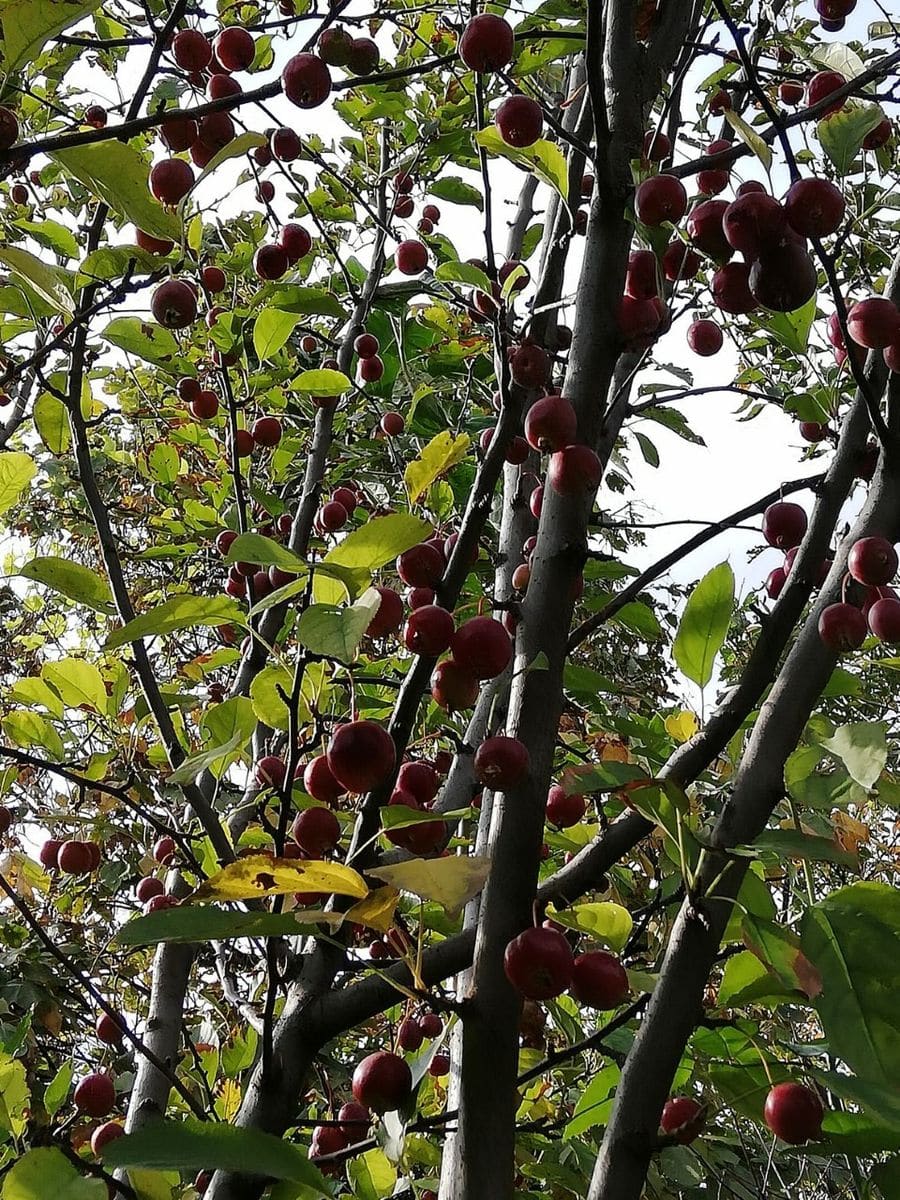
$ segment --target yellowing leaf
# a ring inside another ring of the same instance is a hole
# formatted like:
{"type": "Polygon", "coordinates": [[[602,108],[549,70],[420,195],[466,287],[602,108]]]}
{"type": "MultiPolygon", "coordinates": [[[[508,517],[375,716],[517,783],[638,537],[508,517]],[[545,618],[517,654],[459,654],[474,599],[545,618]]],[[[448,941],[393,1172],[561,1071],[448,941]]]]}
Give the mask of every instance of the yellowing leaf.
{"type": "Polygon", "coordinates": [[[30,60],[34,60],[40,52],[45,42],[100,6],[99,0],[65,0],[59,3],[48,0],[5,0],[0,7],[5,55],[4,72],[8,75],[30,60]]]}
{"type": "Polygon", "coordinates": [[[345,895],[360,899],[368,895],[366,884],[357,872],[343,865],[318,861],[304,861],[281,859],[265,854],[258,854],[238,859],[208,879],[188,897],[188,902],[203,902],[213,900],[242,900],[297,892],[345,895]]]}
{"type": "Polygon", "coordinates": [[[70,315],[74,312],[74,302],[71,289],[72,281],[71,275],[63,269],[44,262],[28,251],[18,247],[7,247],[0,252],[0,261],[6,264],[15,276],[20,276],[37,292],[39,296],[59,312],[70,315]]]}
{"type": "Polygon", "coordinates": [[[735,131],[741,139],[755,154],[768,172],[772,166],[772,151],[769,146],[749,124],[733,111],[729,110],[723,114],[724,118],[735,131]]]}
{"type": "Polygon", "coordinates": [[[487,857],[461,856],[431,859],[414,859],[390,866],[372,870],[367,873],[398,889],[439,904],[450,913],[458,912],[466,902],[482,890],[490,869],[490,861],[487,857]]]}
{"type": "Polygon", "coordinates": [[[80,659],[70,657],[45,663],[41,669],[41,677],[55,690],[66,705],[71,708],[89,706],[99,713],[106,713],[107,697],[104,683],[97,666],[80,659]]]}
{"type": "Polygon", "coordinates": [[[345,919],[350,923],[363,925],[384,934],[391,928],[400,893],[394,887],[386,886],[371,891],[369,895],[353,906],[346,914],[345,919]]]}
{"type": "Polygon", "coordinates": [[[454,438],[449,431],[443,431],[434,437],[422,451],[419,457],[408,465],[404,473],[404,479],[410,503],[414,503],[438,477],[465,457],[471,443],[469,436],[464,433],[454,438]]]}
{"type": "Polygon", "coordinates": [[[567,202],[568,186],[568,171],[565,158],[559,146],[542,138],[526,148],[513,148],[505,142],[494,125],[490,125],[475,135],[475,141],[493,155],[506,158],[528,170],[559,193],[565,203],[567,202]]]}
{"type": "Polygon", "coordinates": [[[677,741],[682,743],[687,741],[699,731],[699,723],[695,714],[688,710],[682,710],[666,717],[664,723],[666,731],[677,741]]]}
{"type": "Polygon", "coordinates": [[[306,370],[296,377],[291,386],[296,390],[316,396],[326,396],[341,395],[352,387],[352,381],[342,372],[337,370],[324,368],[306,370]]]}
{"type": "Polygon", "coordinates": [[[37,467],[33,459],[26,453],[19,451],[0,452],[0,514],[5,513],[13,506],[36,473],[37,467]]]}
{"type": "Polygon", "coordinates": [[[585,902],[551,914],[553,920],[569,928],[578,930],[602,942],[615,951],[621,951],[627,942],[633,927],[633,920],[627,909],[620,905],[609,902],[585,902]]]}
{"type": "Polygon", "coordinates": [[[220,1120],[227,1122],[232,1122],[237,1113],[240,1106],[242,1095],[241,1087],[237,1081],[232,1079],[224,1079],[215,1102],[215,1111],[220,1120]]]}

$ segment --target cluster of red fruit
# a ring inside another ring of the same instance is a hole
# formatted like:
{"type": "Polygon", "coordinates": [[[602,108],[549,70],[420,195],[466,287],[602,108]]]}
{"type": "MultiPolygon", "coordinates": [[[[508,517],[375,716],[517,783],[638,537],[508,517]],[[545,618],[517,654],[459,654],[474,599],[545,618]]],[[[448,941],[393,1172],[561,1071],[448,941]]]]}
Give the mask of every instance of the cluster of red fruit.
{"type": "MultiPolygon", "coordinates": [[[[764,1119],[767,1126],[782,1140],[793,1146],[820,1138],[824,1110],[818,1095],[810,1088],[794,1082],[783,1082],[773,1086],[768,1092],[764,1107],[764,1119]]],[[[679,1144],[691,1144],[702,1132],[706,1122],[706,1108],[692,1097],[673,1097],[666,1102],[661,1116],[660,1127],[664,1134],[679,1144]]]]}
{"type": "MultiPolygon", "coordinates": [[[[847,314],[847,328],[851,338],[856,345],[865,349],[881,350],[886,364],[891,371],[900,372],[900,311],[890,298],[874,296],[852,305],[847,314]]],[[[832,314],[828,323],[828,336],[837,354],[838,349],[846,352],[839,320],[836,314],[832,314]]]]}
{"type": "Polygon", "coordinates": [[[626,973],[619,959],[608,951],[594,950],[575,955],[567,938],[551,920],[542,925],[527,929],[508,944],[504,956],[504,970],[512,986],[523,996],[531,1000],[546,1000],[559,995],[568,988],[581,1004],[601,1010],[610,1010],[622,1004],[628,996],[630,989],[626,973]]]}
{"type": "Polygon", "coordinates": [[[900,642],[900,598],[888,585],[898,570],[898,556],[893,543],[881,536],[869,536],[855,541],[848,556],[844,601],[827,606],[819,616],[819,634],[825,644],[835,651],[841,652],[860,648],[869,632],[884,642],[894,644],[900,642]],[[847,585],[851,579],[867,588],[860,606],[847,601],[847,585]]]}
{"type": "Polygon", "coordinates": [[[64,873],[78,876],[90,874],[99,868],[102,860],[101,847],[95,842],[72,839],[64,841],[53,839],[49,839],[43,843],[39,853],[39,860],[43,866],[49,870],[59,870],[64,873]]]}
{"type": "MultiPolygon", "coordinates": [[[[414,211],[414,202],[411,194],[414,183],[413,176],[404,170],[400,170],[394,178],[394,187],[395,191],[392,210],[394,216],[403,219],[411,217],[414,211]]],[[[441,218],[440,208],[433,203],[427,203],[423,207],[418,226],[419,232],[427,235],[433,233],[441,218]]]]}

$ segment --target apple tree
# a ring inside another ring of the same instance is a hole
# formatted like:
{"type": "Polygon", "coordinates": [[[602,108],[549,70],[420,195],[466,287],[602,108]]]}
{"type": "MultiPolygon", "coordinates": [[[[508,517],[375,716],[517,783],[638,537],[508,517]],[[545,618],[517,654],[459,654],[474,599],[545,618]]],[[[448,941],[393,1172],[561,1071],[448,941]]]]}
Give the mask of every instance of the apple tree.
{"type": "Polygon", "coordinates": [[[0,704],[0,1191],[1,1200],[230,1200],[338,1198],[428,1200],[900,1197],[900,893],[897,889],[896,643],[900,643],[900,257],[896,107],[900,28],[880,0],[556,0],[449,7],[413,1],[10,0],[0,7],[0,499],[4,563],[0,704]],[[736,482],[752,477],[754,498],[740,506],[711,487],[687,537],[655,558],[647,480],[665,478],[664,524],[682,517],[685,476],[724,421],[736,482]]]}

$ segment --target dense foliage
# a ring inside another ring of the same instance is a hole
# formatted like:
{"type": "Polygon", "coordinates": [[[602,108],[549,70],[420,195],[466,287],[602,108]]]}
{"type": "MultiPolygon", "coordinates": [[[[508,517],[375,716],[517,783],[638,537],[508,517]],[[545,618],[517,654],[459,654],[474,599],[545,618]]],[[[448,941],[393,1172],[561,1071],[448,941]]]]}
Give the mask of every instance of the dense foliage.
{"type": "Polygon", "coordinates": [[[405,1199],[900,1198],[900,894],[897,890],[896,543],[900,538],[900,283],[896,106],[900,30],[879,0],[565,0],[452,8],[414,0],[197,4],[184,0],[11,0],[0,7],[0,506],[4,568],[0,689],[0,1197],[4,1200],[222,1200],[405,1199]],[[735,513],[716,495],[685,543],[649,563],[640,480],[658,469],[677,499],[685,445],[702,446],[712,411],[731,407],[732,458],[760,495],[735,513]],[[798,449],[795,479],[745,458],[748,423],[764,416],[798,449]],[[741,591],[747,560],[728,531],[751,526],[770,575],[761,590],[741,591]],[[689,588],[669,572],[701,546],[722,560],[689,588]]]}

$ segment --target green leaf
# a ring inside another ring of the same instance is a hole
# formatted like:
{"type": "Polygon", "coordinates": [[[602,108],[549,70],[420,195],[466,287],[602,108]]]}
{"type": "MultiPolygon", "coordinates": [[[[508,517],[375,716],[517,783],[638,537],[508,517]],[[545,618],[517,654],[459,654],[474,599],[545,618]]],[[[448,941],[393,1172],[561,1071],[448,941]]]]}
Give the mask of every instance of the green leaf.
{"type": "Polygon", "coordinates": [[[29,1105],[30,1094],[24,1063],[8,1053],[0,1051],[0,1130],[5,1130],[16,1138],[20,1138],[26,1127],[26,1111],[29,1105]]]}
{"type": "Polygon", "coordinates": [[[155,237],[179,242],[181,238],[181,220],[177,215],[164,209],[153,197],[149,189],[149,162],[133,145],[115,140],[52,151],[49,157],[60,165],[67,174],[76,178],[120,216],[134,223],[136,227],[155,237]]]}
{"type": "Polygon", "coordinates": [[[50,393],[42,393],[34,403],[33,417],[38,434],[48,451],[57,456],[65,454],[70,445],[71,439],[67,410],[64,404],[50,393]]]}
{"type": "Polygon", "coordinates": [[[535,251],[540,243],[543,236],[544,229],[544,225],[540,223],[536,223],[527,229],[523,238],[521,251],[519,257],[521,261],[527,261],[535,251]]]}
{"type": "Polygon", "coordinates": [[[256,718],[251,701],[247,697],[235,696],[208,709],[204,715],[202,725],[210,743],[201,751],[187,757],[169,777],[169,782],[176,784],[190,783],[200,772],[210,769],[217,778],[238,758],[255,730],[256,718]]]}
{"type": "Polygon", "coordinates": [[[308,572],[308,565],[306,561],[287,548],[272,539],[256,533],[239,534],[231,544],[225,560],[228,565],[241,561],[250,562],[263,566],[275,566],[286,572],[291,572],[304,577],[308,572]]]}
{"type": "Polygon", "coordinates": [[[88,254],[80,264],[76,277],[76,286],[97,280],[106,281],[117,279],[124,275],[127,270],[131,269],[133,275],[145,275],[159,269],[162,260],[160,256],[152,254],[135,245],[105,246],[88,254]]]}
{"type": "Polygon", "coordinates": [[[861,722],[839,727],[831,738],[819,742],[825,749],[842,761],[852,779],[865,789],[870,790],[878,780],[887,762],[886,722],[861,722]]]}
{"type": "Polygon", "coordinates": [[[858,864],[857,856],[846,850],[833,838],[805,834],[799,830],[785,829],[770,829],[761,834],[753,843],[751,850],[774,853],[781,859],[794,859],[810,861],[826,861],[854,869],[858,864]]]}
{"type": "Polygon", "coordinates": [[[896,1088],[889,1088],[864,1080],[844,1072],[816,1070],[813,1075],[832,1093],[865,1108],[894,1129],[900,1130],[900,1100],[896,1088]]]}
{"type": "Polygon", "coordinates": [[[378,610],[381,600],[380,594],[374,588],[370,588],[350,607],[338,607],[326,604],[312,604],[303,611],[297,624],[296,632],[299,643],[316,654],[350,663],[355,660],[359,647],[368,627],[378,610]]]}
{"type": "Polygon", "coordinates": [[[872,1169],[870,1178],[873,1184],[878,1188],[883,1200],[900,1200],[900,1155],[881,1163],[872,1169]]]}
{"type": "Polygon", "coordinates": [[[823,149],[834,165],[838,175],[843,176],[849,172],[866,136],[884,120],[884,112],[878,104],[865,104],[855,101],[847,101],[842,108],[819,121],[817,128],[818,137],[823,149]]]}
{"type": "Polygon", "coordinates": [[[104,339],[126,352],[147,361],[172,374],[195,374],[194,370],[179,353],[178,344],[171,332],[158,324],[144,321],[137,317],[119,317],[113,319],[100,334],[104,339]]]}
{"type": "Polygon", "coordinates": [[[369,521],[350,533],[325,556],[324,563],[373,572],[395,559],[398,555],[425,540],[433,531],[430,523],[409,513],[395,513],[369,521]]]}
{"type": "Polygon", "coordinates": [[[289,715],[287,705],[281,693],[289,697],[292,690],[293,680],[290,671],[281,666],[270,664],[261,670],[253,680],[250,686],[250,697],[256,718],[272,728],[287,731],[289,722],[289,715]]]}
{"type": "Polygon", "coordinates": [[[251,131],[245,131],[235,137],[223,147],[216,152],[197,178],[194,184],[194,188],[216,170],[221,163],[246,154],[256,147],[266,145],[267,140],[264,134],[251,131]]]}
{"type": "Polygon", "coordinates": [[[29,235],[39,244],[67,259],[78,257],[79,253],[78,243],[74,235],[67,227],[52,219],[39,221],[20,220],[16,222],[18,228],[29,235]]]}
{"type": "Polygon", "coordinates": [[[613,1094],[620,1077],[619,1067],[614,1063],[606,1063],[590,1080],[576,1103],[572,1118],[565,1127],[563,1134],[564,1142],[597,1126],[606,1124],[612,1109],[613,1094]]]}
{"type": "Polygon", "coordinates": [[[85,1178],[71,1162],[55,1146],[29,1150],[13,1164],[3,1179],[2,1200],[84,1200],[106,1200],[108,1192],[106,1183],[100,1179],[85,1178]]]}
{"type": "Polygon", "coordinates": [[[303,319],[301,314],[271,307],[263,309],[256,318],[253,329],[253,344],[257,357],[262,361],[274,356],[286,343],[296,325],[303,319]]]}
{"type": "Polygon", "coordinates": [[[597,763],[566,767],[561,774],[560,784],[568,794],[593,793],[617,790],[625,784],[638,780],[648,780],[646,769],[635,764],[612,761],[604,761],[597,763]]]}
{"type": "Polygon", "coordinates": [[[245,622],[245,612],[238,602],[226,596],[216,596],[210,597],[185,595],[171,598],[155,608],[135,618],[109,636],[105,642],[106,649],[111,650],[148,636],[155,636],[197,626],[213,626],[233,623],[241,625],[245,622]]]}
{"type": "Polygon", "coordinates": [[[4,73],[9,75],[23,65],[36,58],[47,41],[79,20],[84,14],[89,13],[100,7],[100,0],[65,0],[64,4],[51,0],[5,0],[0,7],[4,47],[4,73]]]}
{"type": "Polygon", "coordinates": [[[772,151],[770,147],[742,117],[732,110],[728,110],[722,114],[727,123],[734,129],[738,136],[753,152],[762,164],[767,172],[771,169],[772,161],[772,151]]]}
{"type": "Polygon", "coordinates": [[[341,318],[345,315],[344,309],[337,297],[324,289],[292,285],[278,288],[269,298],[269,302],[272,307],[289,312],[305,315],[318,315],[341,318]]]}
{"type": "Polygon", "coordinates": [[[171,942],[202,944],[217,941],[248,937],[295,936],[304,932],[304,924],[323,921],[323,915],[317,911],[298,911],[282,914],[263,912],[239,912],[208,906],[180,905],[133,919],[123,926],[116,936],[116,943],[122,946],[140,946],[171,942]]]}
{"type": "Polygon", "coordinates": [[[392,1194],[398,1177],[397,1170],[380,1147],[376,1147],[355,1158],[351,1158],[347,1165],[347,1172],[354,1195],[361,1200],[380,1200],[392,1194]]]}
{"type": "Polygon", "coordinates": [[[444,430],[435,436],[423,449],[417,459],[408,464],[404,472],[404,479],[410,503],[414,503],[439,476],[464,459],[471,444],[469,434],[463,433],[455,437],[448,431],[444,430]]]}
{"type": "Polygon", "coordinates": [[[492,155],[508,159],[536,175],[543,182],[558,192],[564,203],[568,203],[568,172],[565,158],[557,144],[540,139],[527,148],[515,148],[507,145],[494,125],[490,125],[477,133],[474,140],[492,155]]]}
{"type": "Polygon", "coordinates": [[[577,904],[552,914],[552,919],[560,924],[572,929],[578,930],[601,942],[614,951],[621,951],[627,942],[633,927],[633,920],[628,910],[620,905],[609,902],[586,902],[577,904]]]}
{"type": "Polygon", "coordinates": [[[37,465],[29,455],[21,451],[7,451],[0,453],[0,515],[11,509],[37,472],[37,465]]]}
{"type": "Polygon", "coordinates": [[[435,269],[434,276],[439,280],[461,283],[475,287],[491,295],[491,282],[485,272],[478,267],[468,263],[455,261],[442,263],[435,269]]]}
{"type": "Polygon", "coordinates": [[[799,937],[790,930],[783,926],[746,913],[742,920],[742,937],[747,949],[753,952],[783,987],[799,991],[813,999],[822,989],[821,977],[801,950],[799,937]]]}
{"type": "Polygon", "coordinates": [[[97,667],[92,663],[73,657],[69,657],[44,663],[41,669],[41,676],[59,695],[66,706],[70,708],[79,708],[86,706],[101,714],[105,713],[107,708],[107,696],[103,680],[97,667]]]}
{"type": "Polygon", "coordinates": [[[104,1149],[104,1162],[109,1167],[144,1167],[187,1171],[214,1170],[246,1171],[249,1163],[255,1172],[274,1179],[295,1181],[315,1190],[323,1199],[332,1195],[329,1186],[303,1150],[287,1141],[259,1131],[211,1122],[157,1120],[139,1131],[119,1138],[104,1149]]]}
{"type": "Polygon", "coordinates": [[[729,564],[725,562],[715,567],[697,584],[686,604],[673,645],[673,654],[677,665],[684,675],[700,687],[705,687],[712,677],[714,661],[725,640],[731,620],[734,598],[734,574],[729,564]]]}
{"type": "Polygon", "coordinates": [[[649,641],[654,641],[662,636],[662,630],[659,621],[651,608],[643,602],[633,601],[625,604],[611,619],[631,629],[649,641]]]}
{"type": "Polygon", "coordinates": [[[754,311],[751,318],[756,324],[770,333],[783,345],[792,352],[799,355],[805,354],[808,344],[810,333],[816,313],[816,298],[815,294],[805,305],[791,313],[781,313],[760,309],[754,311]]]}
{"type": "Polygon", "coordinates": [[[64,315],[71,316],[74,311],[71,276],[63,268],[47,264],[28,251],[18,247],[7,247],[0,251],[0,261],[8,266],[15,276],[23,278],[45,302],[64,315]]]}
{"type": "Polygon", "coordinates": [[[16,680],[10,687],[10,697],[19,703],[30,707],[39,706],[45,707],[55,718],[63,718],[65,707],[57,693],[46,684],[43,679],[33,676],[16,680]]]}
{"type": "Polygon", "coordinates": [[[775,1005],[789,998],[796,1002],[796,993],[794,989],[784,987],[766,968],[757,956],[749,951],[742,951],[727,960],[717,997],[717,1004],[719,1008],[739,1007],[752,1003],[775,1005]]]}
{"type": "Polygon", "coordinates": [[[65,1102],[71,1086],[74,1072],[72,1060],[66,1060],[59,1069],[44,1093],[43,1102],[45,1108],[52,1118],[65,1102]]]}
{"type": "Polygon", "coordinates": [[[457,176],[446,176],[436,180],[429,185],[429,194],[434,197],[445,200],[452,203],[476,207],[479,211],[483,210],[484,201],[480,191],[457,176]]]}
{"type": "Polygon", "coordinates": [[[352,382],[343,372],[331,369],[321,368],[304,371],[294,379],[291,386],[295,390],[315,396],[330,396],[341,395],[352,387],[352,382]]]}
{"type": "Polygon", "coordinates": [[[60,761],[66,756],[62,741],[55,728],[36,713],[22,710],[14,710],[2,718],[2,728],[14,743],[26,749],[35,746],[44,748],[54,760],[60,761]]]}
{"type": "Polygon", "coordinates": [[[900,990],[900,891],[884,884],[859,882],[836,891],[805,911],[802,924],[801,948],[822,975],[823,989],[814,1003],[831,1051],[866,1081],[894,1088],[900,1067],[900,1011],[895,1000],[900,990]]]}
{"type": "Polygon", "coordinates": [[[107,614],[114,612],[111,593],[105,578],[98,573],[71,560],[52,556],[44,556],[33,559],[20,570],[19,575],[48,587],[71,600],[107,614]]]}

